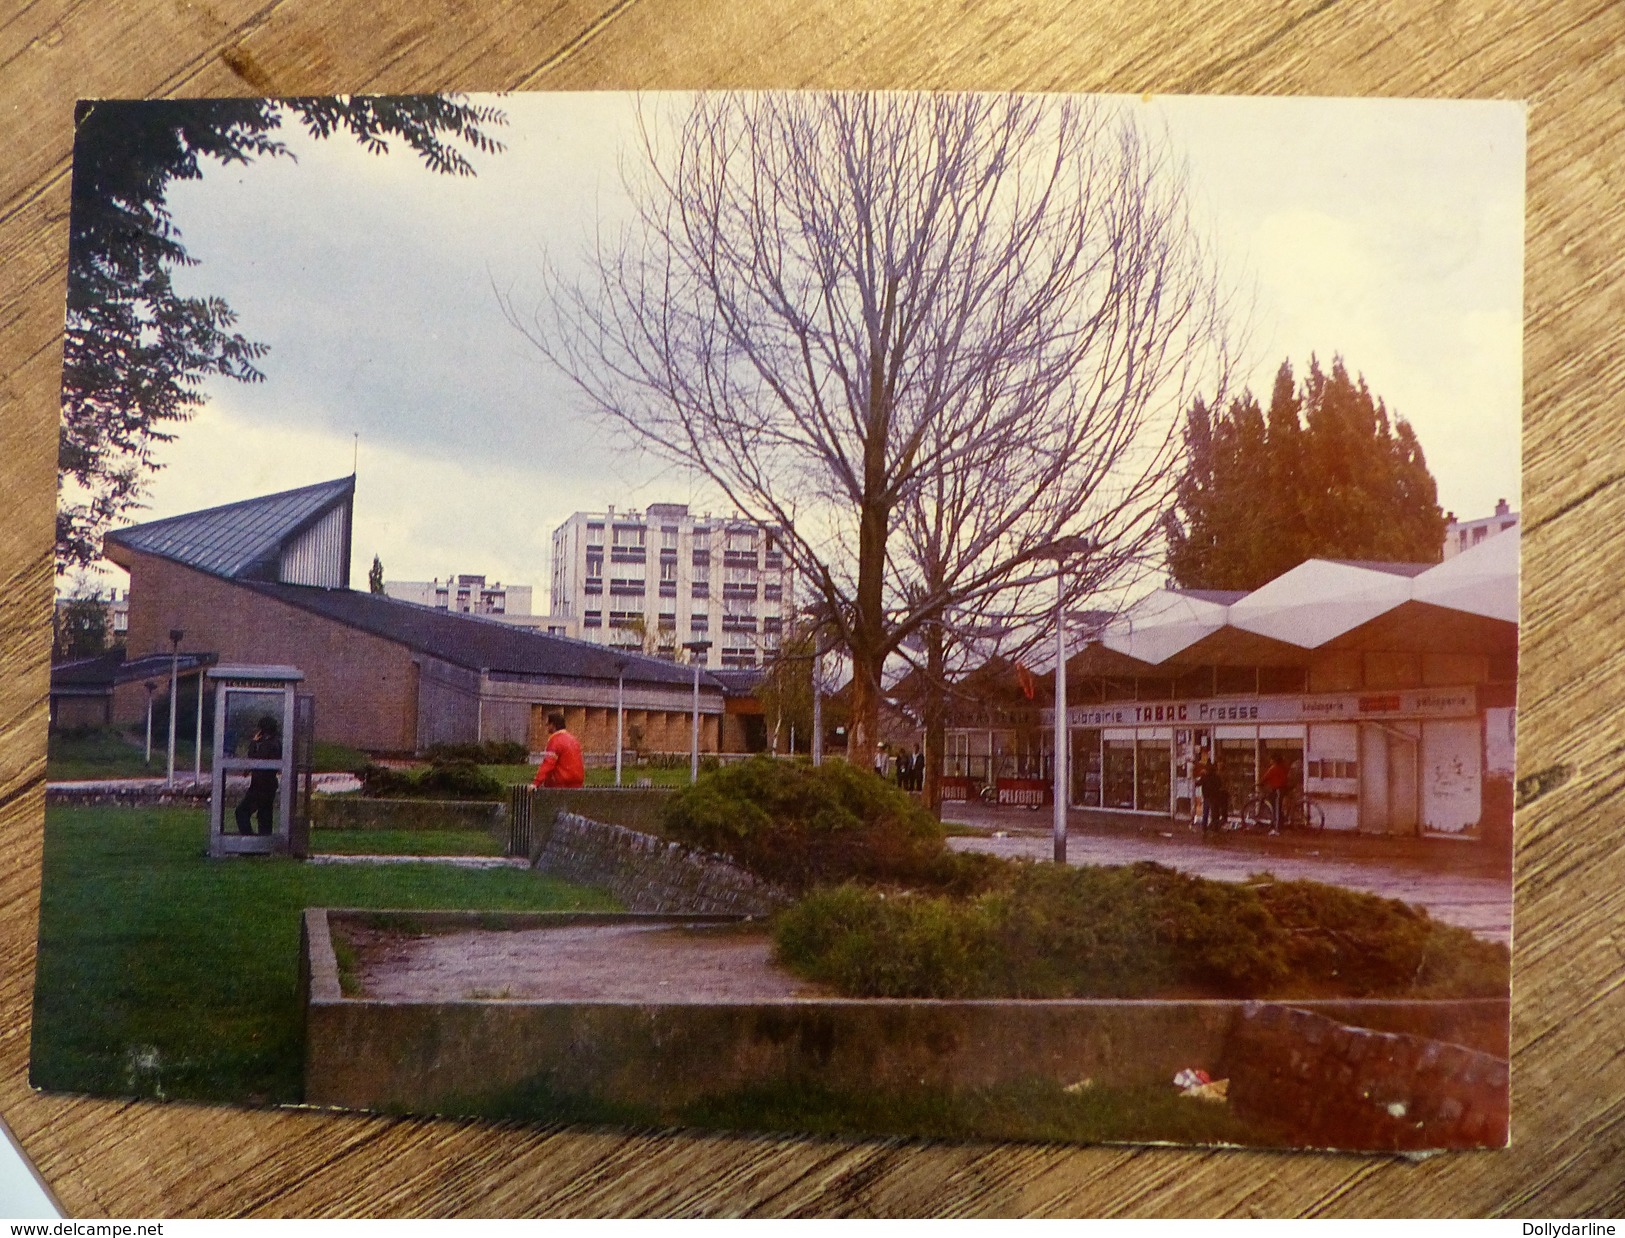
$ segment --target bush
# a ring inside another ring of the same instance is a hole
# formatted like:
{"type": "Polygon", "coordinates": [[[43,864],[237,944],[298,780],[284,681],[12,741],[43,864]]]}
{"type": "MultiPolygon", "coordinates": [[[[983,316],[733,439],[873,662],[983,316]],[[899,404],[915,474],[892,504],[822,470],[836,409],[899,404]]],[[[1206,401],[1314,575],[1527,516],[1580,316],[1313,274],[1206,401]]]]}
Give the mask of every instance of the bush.
{"type": "Polygon", "coordinates": [[[845,881],[888,882],[937,885],[970,870],[946,850],[942,825],[904,793],[868,771],[837,761],[818,767],[761,757],[703,773],[698,782],[674,795],[666,807],[663,826],[665,835],[690,846],[722,854],[766,880],[797,891],[845,881]]]}
{"type": "Polygon", "coordinates": [[[1508,992],[1508,951],[1399,902],[1311,882],[1235,884],[1188,876],[1153,863],[1113,868],[1073,868],[1011,863],[975,897],[885,893],[851,886],[815,891],[776,920],[778,957],[800,974],[854,996],[981,998],[1139,997],[1152,994],[1236,997],[1298,996],[1501,996],[1508,992]]]}
{"type": "Polygon", "coordinates": [[[455,800],[496,800],[503,797],[505,786],[470,760],[435,761],[425,772],[400,771],[369,763],[355,772],[362,782],[362,794],[367,797],[392,799],[407,798],[455,800]]]}
{"type": "Polygon", "coordinates": [[[433,763],[464,762],[480,765],[515,765],[525,763],[529,755],[525,745],[515,741],[485,740],[480,742],[440,743],[429,746],[424,755],[433,763]]]}

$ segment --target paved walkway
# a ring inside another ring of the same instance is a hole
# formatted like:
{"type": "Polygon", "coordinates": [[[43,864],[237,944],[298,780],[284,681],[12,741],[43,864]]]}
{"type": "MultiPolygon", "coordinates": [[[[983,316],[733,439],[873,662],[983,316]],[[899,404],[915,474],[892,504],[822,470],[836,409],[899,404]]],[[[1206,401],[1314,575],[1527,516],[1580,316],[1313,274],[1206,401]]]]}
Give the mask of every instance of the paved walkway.
{"type": "MultiPolygon", "coordinates": [[[[1346,838],[1329,835],[1272,838],[1246,835],[1204,839],[1190,830],[1103,827],[1081,816],[1069,821],[1068,862],[1079,865],[1119,865],[1150,860],[1197,876],[1240,882],[1264,870],[1278,878],[1314,880],[1397,899],[1426,908],[1437,919],[1469,929],[1480,937],[1511,944],[1512,877],[1472,842],[1346,838]]],[[[1050,859],[1054,850],[1048,815],[1005,809],[966,809],[955,804],[950,815],[993,829],[989,836],[952,838],[954,848],[1016,858],[1050,859]]]]}
{"type": "Polygon", "coordinates": [[[442,856],[422,855],[316,854],[308,857],[307,863],[322,865],[392,865],[428,863],[470,869],[494,869],[503,868],[530,869],[530,862],[522,857],[451,855],[442,856]]]}

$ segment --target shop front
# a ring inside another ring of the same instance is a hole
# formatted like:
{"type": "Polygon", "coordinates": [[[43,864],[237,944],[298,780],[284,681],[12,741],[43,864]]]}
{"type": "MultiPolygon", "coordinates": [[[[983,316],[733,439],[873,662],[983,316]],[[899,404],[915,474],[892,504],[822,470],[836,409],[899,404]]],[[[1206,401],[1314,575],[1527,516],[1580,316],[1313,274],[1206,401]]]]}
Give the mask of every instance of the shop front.
{"type": "Polygon", "coordinates": [[[1478,826],[1482,812],[1485,730],[1478,689],[1469,687],[1398,691],[1266,696],[1080,706],[1067,711],[1072,749],[1071,801],[1075,807],[1161,816],[1190,816],[1197,807],[1194,771],[1199,757],[1207,753],[1217,763],[1233,803],[1239,805],[1254,793],[1269,762],[1278,756],[1291,773],[1291,792],[1306,796],[1324,811],[1327,828],[1389,834],[1468,834],[1478,826]]]}

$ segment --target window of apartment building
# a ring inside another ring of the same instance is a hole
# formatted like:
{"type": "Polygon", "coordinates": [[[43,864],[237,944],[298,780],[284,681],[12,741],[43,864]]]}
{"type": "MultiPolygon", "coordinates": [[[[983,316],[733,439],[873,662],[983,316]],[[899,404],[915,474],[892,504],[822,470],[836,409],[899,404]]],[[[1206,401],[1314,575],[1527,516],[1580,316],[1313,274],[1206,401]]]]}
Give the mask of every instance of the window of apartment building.
{"type": "Polygon", "coordinates": [[[676,617],[675,613],[660,613],[657,621],[659,630],[674,631],[676,626],[676,617]]]}
{"type": "Polygon", "coordinates": [[[725,549],[730,552],[737,551],[754,553],[757,547],[757,532],[753,529],[729,529],[726,535],[725,549]]]}
{"type": "Polygon", "coordinates": [[[674,582],[677,578],[677,563],[673,560],[663,560],[660,565],[660,577],[661,581],[670,581],[674,582]]]}
{"type": "Polygon", "coordinates": [[[711,621],[711,616],[707,614],[702,610],[698,610],[688,617],[688,622],[689,626],[703,632],[711,621]]]}
{"type": "Polygon", "coordinates": [[[622,630],[631,628],[637,625],[643,618],[642,611],[624,612],[616,612],[612,611],[609,616],[609,628],[622,630]]]}
{"type": "Polygon", "coordinates": [[[710,546],[710,529],[706,527],[696,527],[692,532],[692,543],[695,551],[708,551],[710,546]]]}
{"type": "Polygon", "coordinates": [[[587,527],[587,540],[590,545],[602,546],[605,526],[602,522],[588,522],[587,527]]]}
{"type": "Polygon", "coordinates": [[[612,538],[612,544],[616,547],[635,547],[642,548],[645,544],[645,528],[640,525],[622,525],[618,524],[613,527],[612,538]]]}
{"type": "Polygon", "coordinates": [[[696,599],[709,598],[709,584],[705,581],[697,581],[692,584],[691,591],[691,596],[696,599]]]}
{"type": "Polygon", "coordinates": [[[586,610],[583,615],[583,626],[587,628],[598,628],[602,626],[602,610],[586,610]]]}
{"type": "Polygon", "coordinates": [[[692,577],[694,581],[703,583],[708,582],[710,578],[708,561],[703,563],[696,561],[692,569],[692,577]]]}
{"type": "Polygon", "coordinates": [[[664,526],[661,530],[661,542],[662,548],[675,550],[678,545],[678,529],[673,526],[664,526]]]}
{"type": "Polygon", "coordinates": [[[610,584],[610,592],[612,596],[642,596],[645,592],[645,581],[640,578],[612,578],[610,584]]]}
{"type": "Polygon", "coordinates": [[[763,588],[763,595],[765,600],[772,601],[779,601],[782,597],[782,585],[778,584],[766,584],[763,588]]]}
{"type": "Polygon", "coordinates": [[[590,550],[586,557],[586,576],[591,577],[601,577],[603,574],[604,558],[601,546],[596,551],[590,550]]]}

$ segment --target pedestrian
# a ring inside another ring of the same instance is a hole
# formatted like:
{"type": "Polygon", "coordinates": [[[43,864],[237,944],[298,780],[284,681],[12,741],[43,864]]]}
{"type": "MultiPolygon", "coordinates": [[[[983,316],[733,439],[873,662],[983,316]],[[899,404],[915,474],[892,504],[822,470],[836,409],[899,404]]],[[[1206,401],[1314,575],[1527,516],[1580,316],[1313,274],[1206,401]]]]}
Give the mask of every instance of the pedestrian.
{"type": "Polygon", "coordinates": [[[566,729],[564,713],[555,711],[547,714],[548,739],[533,783],[533,787],[562,788],[579,788],[584,786],[585,767],[580,742],[566,729]]]}
{"type": "Polygon", "coordinates": [[[1218,763],[1210,759],[1204,759],[1199,781],[1203,797],[1202,827],[1204,832],[1210,828],[1221,828],[1229,813],[1228,794],[1218,763]]]}
{"type": "MultiPolygon", "coordinates": [[[[238,833],[243,835],[256,834],[264,836],[272,835],[279,781],[277,771],[266,769],[250,770],[248,791],[234,812],[238,833]],[[251,827],[250,822],[257,817],[257,829],[251,827]]],[[[245,754],[250,760],[280,760],[282,754],[278,724],[272,715],[264,715],[259,718],[245,754]]]]}
{"type": "Polygon", "coordinates": [[[1278,832],[1281,827],[1284,794],[1291,780],[1290,771],[1280,753],[1272,753],[1270,762],[1260,782],[1270,806],[1271,814],[1271,833],[1278,832]]]}
{"type": "Polygon", "coordinates": [[[915,745],[910,764],[910,781],[909,790],[916,792],[923,791],[923,784],[925,772],[925,758],[919,745],[915,745]]]}

